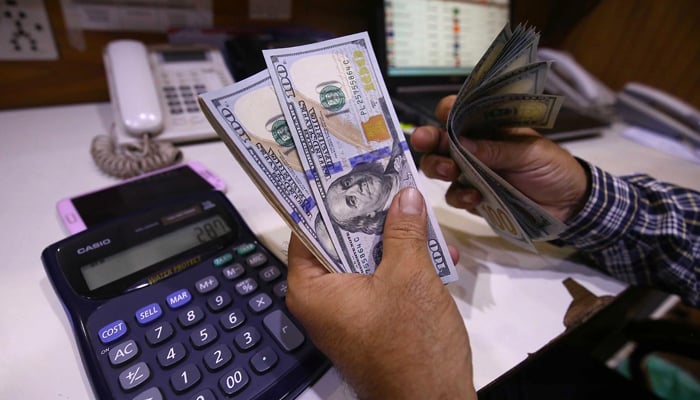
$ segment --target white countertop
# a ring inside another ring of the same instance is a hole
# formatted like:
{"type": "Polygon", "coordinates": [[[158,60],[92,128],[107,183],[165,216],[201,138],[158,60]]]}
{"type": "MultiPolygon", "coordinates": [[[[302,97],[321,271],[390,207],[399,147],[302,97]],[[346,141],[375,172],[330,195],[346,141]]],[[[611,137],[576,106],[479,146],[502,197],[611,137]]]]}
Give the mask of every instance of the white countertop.
{"type": "MultiPolygon", "coordinates": [[[[0,398],[36,398],[81,399],[92,398],[89,382],[83,369],[68,319],[45,274],[40,258],[42,249],[66,236],[55,209],[58,199],[116,183],[114,179],[100,173],[90,157],[89,148],[93,136],[106,133],[112,121],[111,110],[107,102],[33,109],[0,111],[0,150],[3,240],[0,245],[3,262],[0,266],[0,298],[3,322],[0,336],[3,352],[0,362],[0,398]]],[[[441,222],[447,241],[460,249],[461,259],[457,267],[460,279],[448,286],[460,309],[471,338],[476,387],[483,387],[564,331],[563,317],[571,299],[561,282],[569,276],[597,294],[618,294],[626,285],[569,259],[572,251],[538,243],[539,254],[526,253],[496,236],[480,218],[445,205],[443,195],[447,184],[422,178],[423,189],[441,222]]],[[[604,133],[602,137],[566,143],[565,147],[574,154],[617,174],[641,172],[682,185],[700,189],[700,165],[679,159],[624,138],[617,127],[604,133]]],[[[222,143],[218,141],[182,147],[185,160],[198,160],[223,178],[228,186],[227,195],[254,231],[270,246],[284,247],[290,231],[261,195],[222,143]]],[[[337,399],[354,398],[332,369],[303,395],[301,399],[337,399]]]]}

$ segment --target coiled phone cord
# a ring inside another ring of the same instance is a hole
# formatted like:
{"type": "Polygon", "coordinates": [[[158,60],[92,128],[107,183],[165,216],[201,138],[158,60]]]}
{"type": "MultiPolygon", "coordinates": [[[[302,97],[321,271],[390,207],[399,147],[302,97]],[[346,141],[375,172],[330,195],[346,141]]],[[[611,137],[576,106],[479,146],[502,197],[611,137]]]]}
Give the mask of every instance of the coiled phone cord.
{"type": "Polygon", "coordinates": [[[98,135],[93,139],[90,151],[93,159],[100,170],[111,176],[124,179],[175,164],[182,160],[182,152],[170,142],[151,140],[150,135],[144,134],[140,142],[136,142],[117,144],[113,135],[98,135]]]}

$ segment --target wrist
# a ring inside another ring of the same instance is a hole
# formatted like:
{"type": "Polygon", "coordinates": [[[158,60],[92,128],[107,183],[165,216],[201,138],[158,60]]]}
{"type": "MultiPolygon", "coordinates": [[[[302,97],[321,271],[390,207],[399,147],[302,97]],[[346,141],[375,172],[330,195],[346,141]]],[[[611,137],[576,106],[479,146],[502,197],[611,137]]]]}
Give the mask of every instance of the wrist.
{"type": "Polygon", "coordinates": [[[564,214],[562,221],[566,223],[571,220],[581,212],[589,200],[591,194],[592,180],[591,169],[587,162],[577,157],[573,157],[578,163],[582,173],[580,175],[580,182],[576,191],[572,204],[564,214]]]}

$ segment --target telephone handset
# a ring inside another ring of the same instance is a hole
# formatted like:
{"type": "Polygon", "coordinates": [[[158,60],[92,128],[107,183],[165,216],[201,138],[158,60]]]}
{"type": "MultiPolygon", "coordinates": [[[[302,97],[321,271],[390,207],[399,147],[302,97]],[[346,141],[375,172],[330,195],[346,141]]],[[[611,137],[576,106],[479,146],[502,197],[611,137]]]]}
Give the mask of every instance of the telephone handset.
{"type": "Polygon", "coordinates": [[[617,108],[621,118],[627,123],[645,128],[648,130],[662,134],[688,144],[697,152],[700,148],[700,111],[679,99],[660,90],[637,82],[628,82],[618,96],[617,108]]]}
{"type": "Polygon", "coordinates": [[[139,42],[130,40],[111,41],[106,47],[103,55],[109,90],[115,117],[126,134],[139,138],[145,134],[154,136],[160,134],[163,129],[163,113],[161,108],[155,80],[149,64],[149,57],[145,45],[139,42]]]}
{"type": "Polygon", "coordinates": [[[615,94],[595,77],[578,64],[572,56],[564,52],[547,48],[540,48],[537,53],[540,59],[553,62],[545,84],[545,89],[548,93],[565,95],[567,102],[578,109],[604,108],[613,106],[615,102],[615,94]]]}
{"type": "Polygon", "coordinates": [[[165,45],[147,46],[140,42],[132,40],[118,40],[109,43],[104,49],[103,58],[115,120],[111,137],[98,136],[94,141],[91,151],[96,162],[103,171],[114,176],[125,178],[154,170],[175,163],[181,159],[181,153],[174,145],[219,138],[201,111],[196,98],[201,93],[221,88],[234,82],[220,52],[208,46],[186,45],[165,45]]]}

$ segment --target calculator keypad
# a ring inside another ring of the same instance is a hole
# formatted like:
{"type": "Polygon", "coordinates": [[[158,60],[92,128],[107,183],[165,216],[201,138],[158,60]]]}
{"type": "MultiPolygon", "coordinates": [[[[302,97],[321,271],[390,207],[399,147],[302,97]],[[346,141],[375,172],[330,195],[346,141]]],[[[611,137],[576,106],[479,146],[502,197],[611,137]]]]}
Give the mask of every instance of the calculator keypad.
{"type": "Polygon", "coordinates": [[[263,248],[253,243],[245,243],[226,250],[155,285],[127,294],[105,304],[89,318],[88,327],[103,374],[116,398],[137,399],[160,399],[183,398],[191,399],[254,398],[279,383],[280,378],[312,359],[321,367],[325,365],[320,355],[288,312],[284,303],[286,292],[286,269],[274,257],[270,257],[263,248]]]}

